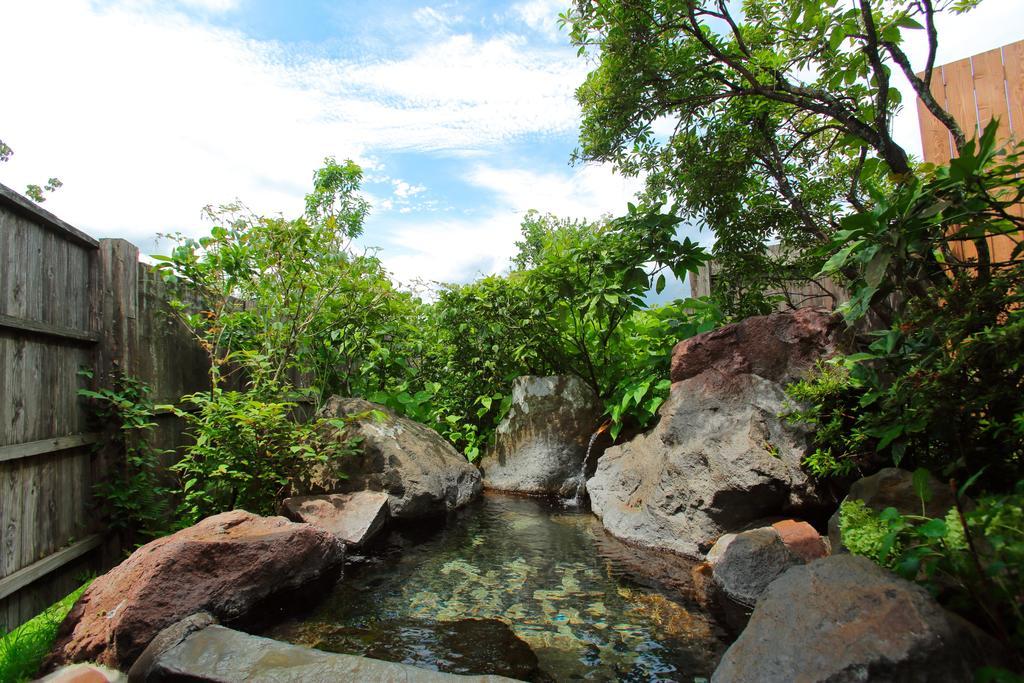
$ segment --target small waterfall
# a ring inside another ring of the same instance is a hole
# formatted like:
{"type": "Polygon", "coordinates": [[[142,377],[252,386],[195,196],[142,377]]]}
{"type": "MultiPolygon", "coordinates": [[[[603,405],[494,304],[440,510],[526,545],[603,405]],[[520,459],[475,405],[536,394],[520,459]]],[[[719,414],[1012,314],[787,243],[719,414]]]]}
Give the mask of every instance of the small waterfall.
{"type": "Polygon", "coordinates": [[[586,484],[586,474],[594,444],[601,433],[607,430],[609,426],[608,421],[602,425],[591,435],[581,469],[578,476],[576,490],[574,496],[568,503],[575,507],[580,507],[583,503],[583,496],[586,484]]]}

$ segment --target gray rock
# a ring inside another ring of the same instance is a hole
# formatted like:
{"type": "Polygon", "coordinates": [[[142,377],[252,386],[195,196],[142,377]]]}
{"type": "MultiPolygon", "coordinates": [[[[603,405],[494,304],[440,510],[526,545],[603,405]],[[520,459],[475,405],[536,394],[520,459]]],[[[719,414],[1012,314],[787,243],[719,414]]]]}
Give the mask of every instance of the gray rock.
{"type": "Polygon", "coordinates": [[[219,626],[211,626],[189,635],[186,639],[157,657],[146,681],[188,680],[192,683],[234,683],[238,681],[251,681],[271,683],[304,683],[308,681],[358,681],[362,683],[428,683],[450,681],[500,682],[514,680],[498,676],[461,676],[350,655],[330,653],[250,635],[219,626]]]}
{"type": "Polygon", "coordinates": [[[882,682],[972,681],[974,667],[984,659],[984,637],[971,630],[963,621],[944,611],[922,588],[900,578],[864,558],[848,555],[834,556],[792,568],[771,583],[757,604],[746,628],[724,655],[712,678],[712,683],[783,682],[829,683],[882,682]]]}
{"type": "Polygon", "coordinates": [[[282,506],[285,515],[296,521],[308,523],[328,531],[351,547],[360,547],[382,530],[389,516],[388,502],[389,498],[387,493],[372,491],[358,491],[347,494],[334,494],[292,497],[283,501],[282,506]]]}
{"type": "MultiPolygon", "coordinates": [[[[903,514],[921,515],[922,511],[921,500],[913,486],[913,473],[894,467],[885,468],[870,476],[859,479],[851,487],[846,500],[861,500],[870,508],[878,512],[892,506],[903,514]]],[[[925,514],[930,517],[943,517],[955,503],[952,492],[933,477],[929,477],[929,487],[931,491],[931,499],[925,506],[925,514]]],[[[828,521],[828,531],[829,539],[835,552],[845,551],[842,541],[839,523],[839,510],[836,511],[828,521]]]]}
{"type": "Polygon", "coordinates": [[[785,424],[778,416],[786,400],[781,385],[748,373],[734,379],[727,391],[719,391],[712,376],[702,375],[673,384],[669,398],[660,410],[660,422],[650,431],[604,452],[594,476],[586,483],[592,507],[610,533],[641,546],[665,549],[696,558],[721,535],[762,518],[817,505],[823,501],[812,479],[800,468],[808,443],[806,434],[785,424]]]}
{"type": "Polygon", "coordinates": [[[524,376],[513,381],[511,410],[497,428],[494,446],[481,462],[485,488],[531,494],[557,494],[567,497],[573,495],[580,484],[580,475],[588,447],[602,412],[602,405],[590,387],[576,376],[554,376],[546,377],[524,376]]]}
{"type": "Polygon", "coordinates": [[[132,665],[128,673],[128,683],[143,683],[148,680],[156,661],[161,655],[179,644],[192,634],[207,627],[218,623],[217,618],[207,612],[199,612],[183,619],[162,630],[149,644],[132,665]]]}
{"type": "Polygon", "coordinates": [[[728,534],[717,542],[708,555],[708,560],[712,565],[712,575],[715,586],[727,599],[751,609],[771,582],[791,567],[804,563],[803,559],[789,550],[776,530],[771,527],[764,527],[736,534],[728,534]]]}
{"type": "Polygon", "coordinates": [[[800,466],[810,443],[805,430],[789,425],[778,416],[788,408],[783,386],[803,374],[815,359],[833,352],[840,341],[837,320],[825,312],[806,310],[755,317],[681,342],[673,352],[672,369],[673,385],[668,399],[659,410],[660,421],[652,430],[605,452],[587,486],[593,510],[612,534],[637,544],[697,557],[724,533],[739,529],[759,519],[823,506],[825,495],[800,466]]]}
{"type": "Polygon", "coordinates": [[[335,396],[328,400],[320,415],[330,418],[361,416],[348,427],[344,435],[361,439],[358,454],[343,461],[340,465],[348,479],[321,482],[319,487],[327,492],[382,491],[388,493],[390,514],[395,519],[412,519],[441,514],[465,505],[479,496],[482,490],[481,474],[440,435],[423,425],[395,414],[383,406],[358,398],[343,398],[335,396]],[[374,411],[385,418],[377,419],[370,413],[374,411]]]}

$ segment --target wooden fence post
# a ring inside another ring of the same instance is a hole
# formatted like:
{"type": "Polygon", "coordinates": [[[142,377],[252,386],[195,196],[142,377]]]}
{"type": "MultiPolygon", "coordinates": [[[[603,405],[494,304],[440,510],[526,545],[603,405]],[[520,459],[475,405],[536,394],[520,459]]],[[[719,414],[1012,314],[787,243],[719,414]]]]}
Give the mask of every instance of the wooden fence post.
{"type": "MultiPolygon", "coordinates": [[[[100,337],[94,369],[96,385],[108,388],[114,376],[119,373],[133,377],[137,375],[138,357],[138,289],[139,249],[124,239],[101,239],[98,255],[97,312],[100,337]]],[[[94,458],[92,472],[94,484],[109,476],[120,464],[125,455],[116,445],[116,439],[108,437],[94,458]]],[[[104,567],[120,561],[122,549],[118,538],[112,534],[106,538],[102,550],[104,567]]],[[[106,426],[107,437],[115,436],[111,433],[117,429],[117,425],[106,426]]]]}

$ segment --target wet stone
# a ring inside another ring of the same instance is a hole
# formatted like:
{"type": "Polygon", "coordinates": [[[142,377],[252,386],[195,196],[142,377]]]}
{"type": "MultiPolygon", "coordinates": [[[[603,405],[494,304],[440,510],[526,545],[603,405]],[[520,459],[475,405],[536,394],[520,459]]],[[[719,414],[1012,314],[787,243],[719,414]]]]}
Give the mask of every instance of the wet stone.
{"type": "Polygon", "coordinates": [[[352,654],[457,674],[493,674],[525,681],[543,681],[552,680],[541,671],[536,656],[529,645],[515,635],[508,625],[495,619],[465,619],[446,622],[407,619],[387,622],[373,622],[360,626],[344,626],[320,623],[296,624],[291,640],[323,651],[352,654]],[[466,643],[473,643],[475,647],[467,648],[466,643]]]}

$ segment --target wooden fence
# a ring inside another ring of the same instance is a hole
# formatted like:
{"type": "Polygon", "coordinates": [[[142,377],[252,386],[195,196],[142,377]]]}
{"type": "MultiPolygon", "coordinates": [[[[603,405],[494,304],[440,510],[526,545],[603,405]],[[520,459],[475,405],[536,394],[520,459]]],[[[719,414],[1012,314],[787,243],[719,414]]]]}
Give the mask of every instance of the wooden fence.
{"type": "MultiPolygon", "coordinates": [[[[849,300],[849,292],[840,284],[828,277],[823,277],[813,281],[794,281],[786,283],[782,290],[770,291],[766,295],[780,297],[777,306],[778,310],[783,311],[798,308],[818,308],[833,309],[849,300]]],[[[689,275],[690,292],[692,297],[709,296],[713,290],[719,267],[717,261],[710,261],[689,275]]],[[[777,253],[778,245],[768,245],[768,251],[773,254],[777,253]]]]}
{"type": "MultiPolygon", "coordinates": [[[[968,139],[977,137],[989,122],[996,118],[1000,123],[1000,142],[1004,143],[1012,139],[1024,141],[1024,40],[937,67],[933,72],[931,91],[938,104],[948,111],[960,125],[968,139]]],[[[917,100],[924,160],[937,165],[947,164],[956,154],[953,138],[945,127],[917,100]]],[[[1017,241],[1007,235],[987,239],[992,262],[1009,260],[1017,241]]],[[[976,258],[977,251],[971,242],[960,242],[952,248],[962,258],[976,258]]],[[[1021,215],[1024,209],[1018,206],[1017,215],[1021,215]]]]}
{"type": "MultiPolygon", "coordinates": [[[[85,403],[77,394],[91,382],[79,373],[83,369],[92,370],[97,381],[116,368],[150,383],[156,402],[176,403],[182,394],[203,388],[206,376],[206,357],[168,310],[163,281],[138,261],[138,248],[123,240],[96,240],[0,184],[0,631],[12,629],[75,588],[88,573],[102,570],[118,557],[119,550],[105,535],[96,513],[93,488],[122,454],[112,451],[94,430],[85,403]]],[[[172,449],[182,445],[181,426],[172,413],[162,417],[154,442],[172,449]]]]}

